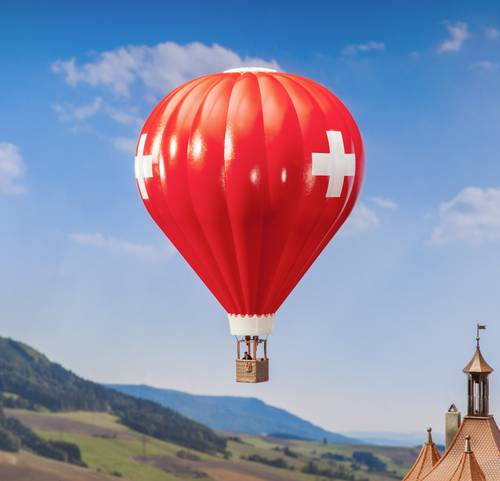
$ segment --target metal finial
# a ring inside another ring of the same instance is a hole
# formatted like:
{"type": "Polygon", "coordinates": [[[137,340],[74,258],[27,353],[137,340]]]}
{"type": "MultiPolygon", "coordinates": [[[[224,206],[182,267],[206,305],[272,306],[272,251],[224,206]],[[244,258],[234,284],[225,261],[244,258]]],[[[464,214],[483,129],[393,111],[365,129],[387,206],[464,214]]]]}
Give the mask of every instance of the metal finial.
{"type": "Polygon", "coordinates": [[[431,444],[433,443],[432,434],[432,429],[433,428],[429,427],[427,429],[427,444],[431,444]]]}
{"type": "Polygon", "coordinates": [[[470,453],[472,452],[471,445],[471,437],[469,434],[465,439],[465,451],[466,453],[470,453]]]}
{"type": "Polygon", "coordinates": [[[480,335],[479,331],[481,330],[485,330],[487,326],[484,324],[477,323],[477,333],[476,337],[477,347],[479,350],[480,346],[480,335]]]}

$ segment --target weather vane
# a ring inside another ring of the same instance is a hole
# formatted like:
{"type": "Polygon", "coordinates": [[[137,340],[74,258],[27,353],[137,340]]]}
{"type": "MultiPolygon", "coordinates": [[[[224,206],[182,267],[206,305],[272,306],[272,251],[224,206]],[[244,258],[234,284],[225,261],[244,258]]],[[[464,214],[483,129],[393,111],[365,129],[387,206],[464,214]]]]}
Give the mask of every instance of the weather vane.
{"type": "Polygon", "coordinates": [[[480,330],[486,330],[486,327],[488,327],[484,324],[477,323],[477,335],[476,337],[477,345],[478,349],[480,345],[480,330]]]}

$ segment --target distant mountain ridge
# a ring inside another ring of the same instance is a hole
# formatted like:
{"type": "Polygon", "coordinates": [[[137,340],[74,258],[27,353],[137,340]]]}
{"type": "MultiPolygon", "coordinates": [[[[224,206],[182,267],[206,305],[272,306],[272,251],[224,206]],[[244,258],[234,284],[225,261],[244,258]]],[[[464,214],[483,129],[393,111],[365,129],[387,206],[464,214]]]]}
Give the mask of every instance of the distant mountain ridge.
{"type": "MultiPolygon", "coordinates": [[[[415,447],[416,446],[420,447],[425,441],[427,437],[426,432],[369,432],[353,431],[355,432],[342,433],[348,436],[352,436],[365,442],[372,445],[389,446],[415,447]]],[[[445,437],[443,433],[433,431],[432,435],[435,442],[439,445],[443,445],[445,442],[445,437]]]]}
{"type": "Polygon", "coordinates": [[[152,401],[181,413],[185,416],[217,430],[229,432],[237,432],[256,435],[263,435],[318,440],[326,438],[329,443],[348,444],[361,444],[362,442],[357,439],[328,431],[294,415],[283,409],[271,406],[256,398],[225,396],[196,395],[174,390],[157,388],[145,385],[133,385],[107,384],[107,386],[118,391],[135,397],[152,401]]]}

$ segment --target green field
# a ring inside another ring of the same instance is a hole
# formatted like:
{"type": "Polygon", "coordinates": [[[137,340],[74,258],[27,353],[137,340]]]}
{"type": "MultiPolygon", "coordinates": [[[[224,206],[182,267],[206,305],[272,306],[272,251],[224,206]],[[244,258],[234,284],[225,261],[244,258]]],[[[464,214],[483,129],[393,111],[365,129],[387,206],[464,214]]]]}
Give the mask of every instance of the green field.
{"type": "Polygon", "coordinates": [[[81,412],[51,413],[10,409],[5,414],[18,418],[47,440],[60,440],[75,443],[80,447],[83,461],[88,465],[86,471],[114,477],[130,481],[163,481],[212,479],[218,481],[283,481],[287,480],[308,481],[324,480],[369,481],[385,481],[401,479],[417,454],[414,449],[367,446],[326,445],[315,442],[283,440],[244,435],[229,441],[226,454],[207,454],[186,450],[176,445],[139,434],[120,424],[114,415],[103,413],[81,412]],[[352,457],[355,451],[370,452],[387,466],[384,472],[371,472],[366,465],[354,464],[352,457]],[[311,463],[319,473],[308,474],[302,471],[311,463]],[[281,466],[272,466],[267,463],[275,463],[281,466]]]}

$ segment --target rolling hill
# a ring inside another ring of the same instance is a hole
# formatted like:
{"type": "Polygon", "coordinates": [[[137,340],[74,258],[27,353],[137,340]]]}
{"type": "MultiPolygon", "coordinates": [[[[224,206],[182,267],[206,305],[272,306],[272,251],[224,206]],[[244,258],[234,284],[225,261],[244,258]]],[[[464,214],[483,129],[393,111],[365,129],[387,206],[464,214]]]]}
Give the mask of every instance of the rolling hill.
{"type": "Polygon", "coordinates": [[[359,444],[359,440],[327,431],[282,409],[269,405],[258,399],[243,397],[194,395],[179,391],[167,389],[160,389],[144,385],[127,385],[111,384],[107,386],[126,394],[155,402],[161,405],[172,409],[213,429],[230,432],[309,440],[321,440],[326,439],[329,443],[350,444],[359,444]]]}
{"type": "Polygon", "coordinates": [[[36,409],[44,409],[57,412],[82,410],[113,413],[126,426],[139,432],[159,439],[177,443],[182,446],[208,452],[212,451],[221,452],[225,449],[226,440],[214,433],[211,429],[172,410],[150,401],[138,399],[83,379],[59,365],[51,362],[42,354],[25,344],[10,339],[0,338],[0,390],[3,394],[0,399],[5,407],[36,409]]]}
{"type": "Polygon", "coordinates": [[[193,481],[197,480],[216,481],[392,481],[400,479],[418,454],[418,450],[372,446],[354,446],[244,435],[227,437],[226,453],[207,453],[185,449],[178,445],[143,435],[123,425],[115,415],[101,412],[45,412],[14,409],[6,409],[6,414],[28,426],[42,438],[47,440],[54,439],[79,446],[86,469],[38,457],[26,452],[0,454],[0,479],[12,481],[101,481],[115,479],[130,481],[193,481]]]}

